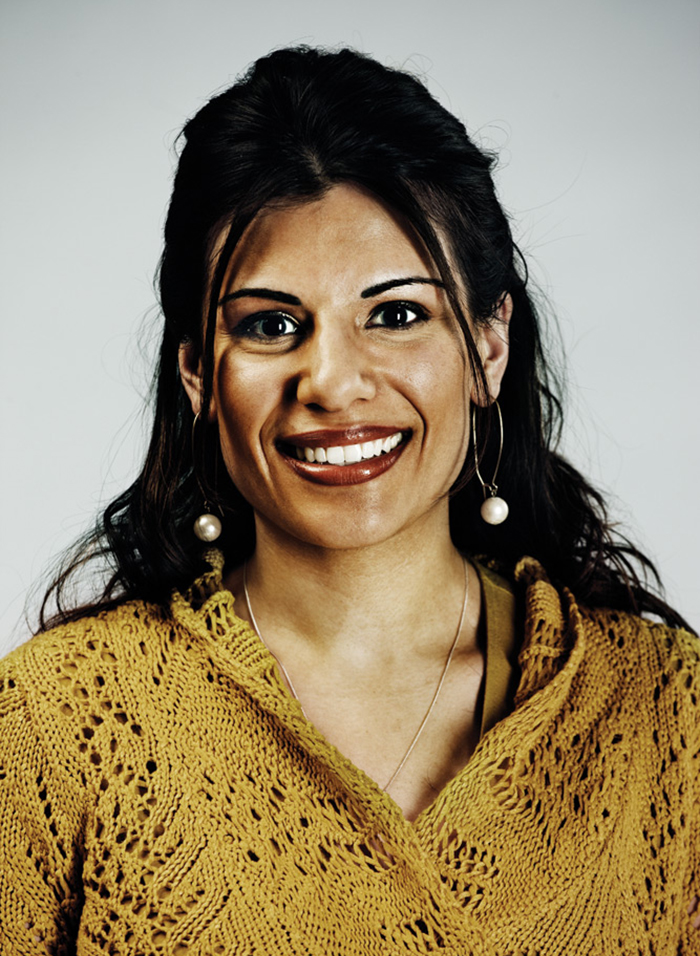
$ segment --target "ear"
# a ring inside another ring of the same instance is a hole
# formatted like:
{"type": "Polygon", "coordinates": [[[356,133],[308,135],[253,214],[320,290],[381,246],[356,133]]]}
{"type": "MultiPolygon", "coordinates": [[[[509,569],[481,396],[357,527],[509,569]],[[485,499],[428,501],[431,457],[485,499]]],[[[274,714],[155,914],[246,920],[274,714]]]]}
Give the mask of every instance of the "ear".
{"type": "Polygon", "coordinates": [[[501,299],[489,324],[480,325],[476,342],[486,377],[488,389],[488,396],[483,395],[477,381],[473,383],[471,393],[472,402],[477,405],[484,406],[496,400],[500,392],[501,381],[507,365],[509,353],[509,324],[513,309],[511,294],[505,293],[501,299]]]}
{"type": "MultiPolygon", "coordinates": [[[[202,407],[203,393],[203,376],[201,355],[194,342],[188,341],[181,344],[179,348],[178,359],[180,374],[183,385],[190,401],[193,413],[199,415],[202,407]]],[[[209,406],[209,421],[213,420],[216,416],[213,397],[209,406]]]]}

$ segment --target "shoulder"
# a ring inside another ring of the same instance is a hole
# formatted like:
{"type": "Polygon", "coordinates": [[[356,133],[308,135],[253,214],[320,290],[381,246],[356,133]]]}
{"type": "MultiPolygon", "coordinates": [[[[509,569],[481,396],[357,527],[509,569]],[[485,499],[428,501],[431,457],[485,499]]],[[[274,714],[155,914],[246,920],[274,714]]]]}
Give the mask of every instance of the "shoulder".
{"type": "Polygon", "coordinates": [[[48,748],[60,752],[77,741],[80,753],[87,753],[85,742],[109,731],[108,747],[124,727],[137,733],[147,726],[160,727],[178,708],[182,699],[201,699],[204,688],[215,682],[225,663],[232,678],[247,671],[262,656],[255,636],[235,614],[232,595],[220,587],[220,574],[216,570],[198,580],[185,592],[174,591],[168,606],[135,600],[38,634],[0,661],[0,719],[6,728],[12,720],[32,724],[47,740],[48,748]],[[238,638],[248,636],[248,644],[238,638]]]}
{"type": "Polygon", "coordinates": [[[580,611],[582,623],[596,643],[611,648],[614,655],[628,664],[634,664],[650,671],[668,671],[674,673],[685,671],[695,673],[700,665],[700,639],[690,632],[632,614],[611,609],[592,609],[581,606],[580,611]]]}
{"type": "Polygon", "coordinates": [[[33,779],[36,767],[46,767],[64,791],[75,793],[76,807],[91,793],[96,795],[104,785],[104,766],[118,752],[123,763],[136,766],[147,736],[168,740],[167,715],[177,706],[178,696],[191,694],[199,670],[189,662],[200,659],[188,650],[194,641],[187,628],[177,625],[168,609],[136,600],[104,612],[62,625],[32,638],[0,662],[0,767],[12,768],[12,779],[33,779]]]}
{"type": "Polygon", "coordinates": [[[146,666],[168,634],[168,610],[140,601],[132,601],[107,611],[64,624],[35,636],[0,660],[0,718],[19,708],[29,711],[32,717],[42,723],[50,714],[53,718],[68,717],[80,709],[100,710],[111,686],[113,697],[115,684],[139,680],[146,666]]]}
{"type": "Polygon", "coordinates": [[[582,625],[585,629],[590,653],[605,661],[620,683],[637,688],[652,705],[665,705],[675,719],[681,719],[684,712],[696,726],[700,723],[700,710],[698,706],[698,693],[700,689],[700,640],[689,632],[631,614],[609,609],[593,609],[581,608],[580,612],[582,625]]]}
{"type": "Polygon", "coordinates": [[[30,676],[36,669],[40,672],[59,666],[60,662],[70,662],[74,664],[85,660],[108,659],[109,655],[104,653],[109,648],[123,657],[133,653],[139,641],[145,635],[156,633],[168,623],[169,610],[143,601],[129,601],[114,608],[59,625],[47,631],[39,633],[15,649],[0,661],[0,672],[30,676]]]}
{"type": "Polygon", "coordinates": [[[589,654],[602,660],[611,674],[620,708],[641,731],[650,734],[655,743],[674,740],[694,757],[700,745],[700,639],[687,631],[614,610],[583,609],[582,618],[588,634],[589,654]]]}

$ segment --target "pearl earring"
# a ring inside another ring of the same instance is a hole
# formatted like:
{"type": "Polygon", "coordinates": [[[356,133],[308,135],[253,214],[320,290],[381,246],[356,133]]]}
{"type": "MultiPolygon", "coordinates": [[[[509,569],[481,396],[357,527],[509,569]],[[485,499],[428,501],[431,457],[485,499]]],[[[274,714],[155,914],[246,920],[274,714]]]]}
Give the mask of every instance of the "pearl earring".
{"type": "Polygon", "coordinates": [[[476,407],[472,407],[472,434],[476,474],[482,486],[484,494],[484,500],[480,509],[480,513],[483,520],[490,525],[498,525],[505,521],[508,516],[509,510],[507,502],[502,498],[498,496],[498,489],[495,482],[502,456],[504,437],[503,419],[498,401],[493,401],[498,413],[500,436],[499,451],[492,479],[489,483],[484,481],[479,470],[479,460],[477,446],[476,421],[476,407]]]}
{"type": "Polygon", "coordinates": [[[193,468],[197,484],[204,500],[204,507],[205,511],[196,518],[193,526],[193,530],[196,537],[203,542],[210,543],[218,539],[222,532],[222,524],[220,518],[210,512],[210,506],[196,470],[194,463],[195,459],[194,448],[195,450],[195,429],[199,419],[199,413],[195,413],[192,428],[192,448],[193,468]]]}
{"type": "MultiPolygon", "coordinates": [[[[218,539],[222,531],[222,525],[220,520],[217,516],[207,512],[198,516],[193,525],[194,533],[199,540],[209,543],[218,539]]],[[[208,504],[205,500],[204,508],[206,508],[208,504]]]]}

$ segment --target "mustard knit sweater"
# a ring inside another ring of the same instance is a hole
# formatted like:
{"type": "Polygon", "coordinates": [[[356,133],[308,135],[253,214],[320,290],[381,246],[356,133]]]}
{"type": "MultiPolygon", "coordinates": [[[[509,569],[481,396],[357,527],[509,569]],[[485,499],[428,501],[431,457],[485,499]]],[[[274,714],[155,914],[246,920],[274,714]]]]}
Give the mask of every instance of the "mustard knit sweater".
{"type": "Polygon", "coordinates": [[[700,885],[699,660],[697,639],[627,615],[579,608],[569,594],[558,595],[535,562],[524,560],[515,572],[525,623],[515,710],[485,734],[467,766],[413,823],[408,823],[390,797],[319,735],[281,683],[274,661],[248,626],[234,615],[232,595],[221,590],[219,566],[166,609],[135,602],[37,637],[0,662],[0,950],[4,956],[127,954],[183,956],[363,956],[393,954],[667,956],[700,952],[700,934],[692,928],[685,907],[700,885]]]}

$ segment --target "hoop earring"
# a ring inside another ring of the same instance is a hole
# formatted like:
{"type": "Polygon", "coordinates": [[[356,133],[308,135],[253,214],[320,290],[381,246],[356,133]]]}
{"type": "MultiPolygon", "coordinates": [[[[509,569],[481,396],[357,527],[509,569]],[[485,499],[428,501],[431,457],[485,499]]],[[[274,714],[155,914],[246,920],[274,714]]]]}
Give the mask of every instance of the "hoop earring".
{"type": "Polygon", "coordinates": [[[193,526],[194,535],[200,540],[206,543],[210,543],[218,539],[222,532],[222,522],[215,514],[211,513],[211,506],[207,498],[194,465],[195,457],[195,429],[199,419],[199,413],[196,413],[193,421],[191,439],[193,466],[194,475],[204,502],[204,512],[197,517],[193,526]]]}
{"type": "Polygon", "coordinates": [[[492,479],[490,482],[485,482],[479,470],[479,460],[477,446],[476,421],[476,406],[472,407],[472,434],[476,475],[482,486],[484,494],[484,500],[480,509],[481,518],[490,525],[498,525],[505,521],[508,516],[509,510],[507,502],[502,498],[498,496],[498,488],[496,484],[496,479],[501,460],[504,440],[504,431],[502,415],[498,401],[494,400],[494,404],[498,413],[500,436],[500,441],[498,455],[492,479]]]}

